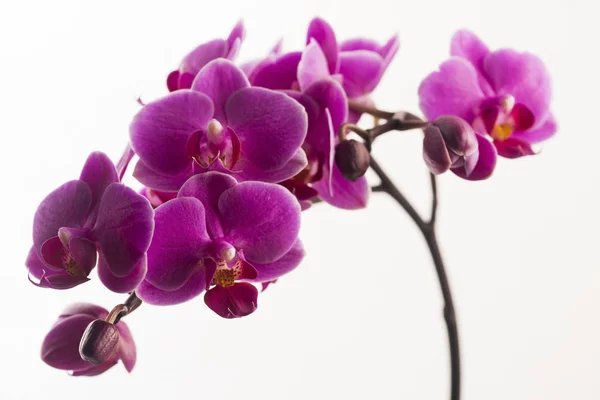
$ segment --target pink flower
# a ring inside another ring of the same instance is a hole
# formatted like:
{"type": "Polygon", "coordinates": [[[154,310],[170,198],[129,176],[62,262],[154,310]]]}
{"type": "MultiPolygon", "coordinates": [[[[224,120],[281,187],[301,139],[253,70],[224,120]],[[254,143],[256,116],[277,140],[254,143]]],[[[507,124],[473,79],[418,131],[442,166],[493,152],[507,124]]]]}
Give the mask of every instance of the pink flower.
{"type": "Polygon", "coordinates": [[[462,118],[471,124],[476,131],[492,141],[499,155],[508,158],[514,158],[535,154],[534,145],[542,142],[553,136],[556,130],[556,123],[549,109],[551,97],[551,79],[542,61],[536,56],[529,53],[521,53],[508,49],[503,49],[491,52],[479,38],[469,31],[459,31],[454,36],[451,43],[451,58],[442,63],[438,71],[432,73],[424,79],[419,88],[420,106],[427,118],[432,120],[442,115],[454,115],[462,118]]]}

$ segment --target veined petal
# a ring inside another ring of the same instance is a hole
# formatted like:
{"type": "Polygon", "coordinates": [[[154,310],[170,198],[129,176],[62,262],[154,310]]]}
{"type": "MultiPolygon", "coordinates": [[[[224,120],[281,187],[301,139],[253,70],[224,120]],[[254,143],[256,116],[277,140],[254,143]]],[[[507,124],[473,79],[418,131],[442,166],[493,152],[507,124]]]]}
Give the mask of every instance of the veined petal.
{"type": "Polygon", "coordinates": [[[474,108],[484,99],[484,95],[479,85],[477,71],[471,63],[461,58],[454,57],[440,65],[439,71],[432,73],[424,79],[419,88],[420,107],[427,118],[433,120],[442,115],[452,115],[460,117],[471,123],[474,117],[474,108]]]}
{"type": "Polygon", "coordinates": [[[88,184],[89,188],[91,189],[92,199],[87,218],[88,224],[93,225],[96,219],[98,207],[101,198],[108,185],[119,181],[116,169],[114,165],[107,155],[101,152],[95,152],[90,154],[84,166],[80,176],[80,180],[88,184]]]}
{"type": "MultiPolygon", "coordinates": [[[[229,45],[228,46],[228,41],[221,39],[216,39],[203,44],[202,44],[193,50],[185,57],[181,63],[180,68],[181,73],[187,73],[195,76],[206,64],[215,59],[225,57],[227,53],[229,45]]],[[[189,88],[189,86],[185,87],[180,87],[180,89],[189,88]]]]}
{"type": "Polygon", "coordinates": [[[206,268],[202,268],[190,276],[183,286],[173,291],[169,291],[158,289],[146,280],[144,280],[136,290],[136,294],[145,302],[149,304],[161,306],[174,305],[186,302],[196,297],[205,291],[206,287],[206,268]]]}
{"type": "Polygon", "coordinates": [[[241,143],[243,155],[256,166],[267,171],[279,169],[293,157],[305,139],[307,130],[307,115],[302,106],[283,93],[261,88],[252,87],[240,90],[230,97],[226,106],[226,112],[229,123],[229,127],[233,129],[241,143]]]}
{"type": "Polygon", "coordinates": [[[317,42],[326,60],[329,72],[333,73],[337,72],[338,64],[338,54],[339,52],[337,40],[334,32],[331,26],[324,20],[320,18],[314,18],[309,24],[306,43],[310,46],[311,41],[313,40],[317,42]]]}
{"type": "Polygon", "coordinates": [[[228,124],[225,112],[225,106],[227,101],[232,94],[239,90],[251,86],[243,71],[227,59],[218,59],[212,61],[202,68],[196,77],[192,85],[192,89],[205,94],[212,100],[214,107],[214,117],[224,125],[228,124]]]}
{"type": "Polygon", "coordinates": [[[137,263],[128,275],[122,277],[114,276],[104,257],[101,253],[98,262],[98,276],[105,287],[114,292],[119,293],[128,293],[137,288],[144,279],[147,272],[147,258],[145,254],[137,263]]]}
{"type": "Polygon", "coordinates": [[[294,196],[282,186],[260,182],[243,182],[223,192],[219,200],[219,209],[223,226],[227,236],[236,248],[243,251],[247,260],[251,263],[272,263],[288,252],[296,241],[300,225],[300,206],[294,196]]]}
{"type": "Polygon", "coordinates": [[[154,225],[152,208],[147,199],[130,188],[118,183],[114,183],[108,186],[100,203],[97,222],[90,233],[98,245],[98,249],[105,261],[112,274],[118,277],[127,277],[134,269],[146,252],[151,242],[154,225]]]}
{"type": "Polygon", "coordinates": [[[246,160],[241,160],[236,164],[236,168],[240,167],[240,171],[234,174],[238,181],[258,181],[270,183],[279,183],[293,177],[302,171],[308,164],[306,153],[300,147],[296,152],[292,158],[283,166],[279,169],[271,171],[266,171],[254,165],[246,160]]]}
{"type": "Polygon", "coordinates": [[[379,54],[371,51],[363,50],[357,50],[353,51],[345,51],[340,53],[340,61],[339,72],[343,77],[343,85],[348,97],[360,97],[373,91],[380,80],[384,70],[384,60],[379,54]]]}
{"type": "Polygon", "coordinates": [[[458,30],[453,36],[451,40],[451,45],[450,52],[451,56],[460,57],[470,62],[481,75],[485,76],[484,65],[484,61],[486,57],[490,52],[488,48],[473,32],[466,30],[458,30]]]}
{"type": "Polygon", "coordinates": [[[134,118],[130,126],[130,134],[132,147],[141,160],[151,169],[164,175],[178,175],[188,168],[192,161],[186,152],[187,142],[193,131],[204,130],[214,111],[212,101],[204,94],[190,90],[178,90],[166,96],[143,107],[134,118]]]}
{"type": "Polygon", "coordinates": [[[545,121],[549,112],[549,106],[551,98],[551,81],[550,76],[541,59],[531,53],[520,53],[507,49],[492,52],[486,58],[484,64],[485,71],[493,87],[498,95],[512,95],[517,103],[523,104],[533,113],[536,122],[533,128],[539,128],[545,121]]]}
{"type": "Polygon", "coordinates": [[[138,160],[134,169],[133,176],[141,183],[150,188],[161,191],[170,192],[177,192],[181,187],[194,173],[192,162],[188,163],[188,166],[181,172],[175,175],[162,174],[151,169],[141,160],[138,160]]]}
{"type": "Polygon", "coordinates": [[[78,180],[74,180],[64,184],[50,193],[40,204],[34,216],[33,231],[33,236],[34,246],[39,255],[41,247],[46,240],[57,235],[58,231],[61,227],[81,227],[90,208],[92,201],[92,193],[89,186],[85,182],[78,180]]]}
{"type": "Polygon", "coordinates": [[[55,324],[45,338],[42,344],[41,357],[44,362],[54,368],[65,370],[77,370],[87,368],[90,364],[79,356],[79,344],[82,336],[89,323],[93,321],[95,317],[83,314],[78,315],[73,315],[62,318],[55,324]]]}
{"type": "Polygon", "coordinates": [[[231,176],[218,172],[208,172],[206,173],[197,175],[191,178],[186,182],[178,193],[178,197],[192,197],[199,200],[203,205],[205,213],[206,226],[209,236],[215,238],[223,236],[223,229],[221,225],[218,206],[219,199],[224,191],[236,185],[237,181],[231,176]]]}
{"type": "Polygon", "coordinates": [[[168,202],[157,208],[155,212],[155,228],[152,243],[148,251],[148,268],[146,279],[149,283],[158,288],[166,291],[179,289],[189,280],[193,273],[202,267],[201,262],[204,256],[203,249],[210,241],[206,228],[206,219],[204,207],[198,199],[187,197],[179,197],[168,202]]]}
{"type": "Polygon", "coordinates": [[[305,253],[302,243],[299,238],[290,250],[282,257],[270,264],[252,264],[258,274],[256,281],[265,282],[272,281],[288,273],[297,267],[304,257],[305,253]]]}
{"type": "Polygon", "coordinates": [[[325,109],[329,110],[332,125],[334,132],[334,136],[337,136],[337,130],[348,119],[348,106],[346,94],[340,84],[332,79],[323,79],[314,83],[303,92],[307,96],[318,105],[320,111],[309,131],[306,140],[315,150],[320,151],[326,154],[329,152],[330,140],[330,130],[328,118],[325,109]]]}
{"type": "MultiPolygon", "coordinates": [[[[350,181],[343,177],[337,166],[334,164],[332,169],[331,180],[332,194],[330,193],[328,181],[325,178],[313,183],[313,187],[319,192],[319,197],[323,200],[332,205],[339,208],[351,210],[364,208],[367,206],[370,193],[370,189],[367,181],[364,176],[359,178],[355,181],[350,181]]],[[[326,177],[329,171],[325,171],[324,174],[326,177]]]]}
{"type": "Polygon", "coordinates": [[[297,77],[300,88],[302,90],[306,88],[313,83],[321,79],[329,77],[330,73],[328,68],[327,59],[323,51],[319,45],[315,40],[311,40],[303,52],[298,66],[297,77]]]}
{"type": "Polygon", "coordinates": [[[257,86],[275,90],[281,90],[292,89],[297,79],[297,71],[302,52],[292,52],[273,59],[268,59],[256,66],[252,73],[251,82],[253,86],[257,86]]]}

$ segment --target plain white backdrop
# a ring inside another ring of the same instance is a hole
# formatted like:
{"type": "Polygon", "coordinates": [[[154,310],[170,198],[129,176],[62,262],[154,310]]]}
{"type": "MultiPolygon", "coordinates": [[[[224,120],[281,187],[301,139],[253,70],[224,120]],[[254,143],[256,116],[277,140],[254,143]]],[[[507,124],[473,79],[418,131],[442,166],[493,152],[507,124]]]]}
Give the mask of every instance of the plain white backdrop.
{"type": "MultiPolygon", "coordinates": [[[[93,272],[92,281],[66,292],[39,289],[28,283],[23,263],[31,243],[31,222],[36,206],[48,192],[65,181],[76,178],[88,153],[100,149],[116,160],[126,142],[129,122],[139,107],[135,98],[151,99],[167,92],[163,81],[185,53],[201,42],[226,35],[239,18],[246,20],[247,36],[238,61],[261,56],[282,36],[287,50],[301,47],[309,19],[321,15],[333,25],[339,37],[367,36],[382,40],[399,31],[402,48],[374,96],[380,108],[418,112],[417,88],[421,79],[448,56],[451,33],[460,28],[474,29],[491,48],[510,47],[537,53],[546,63],[554,79],[553,108],[560,130],[539,156],[514,161],[501,160],[494,176],[489,181],[471,184],[447,174],[440,179],[439,235],[448,266],[459,318],[463,354],[464,400],[600,399],[600,297],[599,224],[600,176],[597,159],[600,146],[599,105],[598,6],[596,0],[410,1],[143,1],[1,1],[0,6],[1,255],[0,286],[0,400],[35,399],[239,399],[446,399],[449,387],[448,353],[438,285],[423,239],[404,212],[383,194],[374,195],[367,210],[347,213],[320,204],[304,214],[302,235],[308,254],[302,266],[262,295],[257,313],[243,320],[225,321],[207,309],[200,298],[179,306],[163,308],[143,306],[127,319],[138,346],[138,365],[129,376],[121,364],[97,378],[72,378],[43,364],[39,357],[41,341],[60,311],[72,301],[90,301],[110,308],[125,298],[106,291],[93,272]]],[[[380,139],[373,152],[419,209],[426,212],[429,202],[427,172],[422,161],[419,132],[397,132],[380,139]]]]}

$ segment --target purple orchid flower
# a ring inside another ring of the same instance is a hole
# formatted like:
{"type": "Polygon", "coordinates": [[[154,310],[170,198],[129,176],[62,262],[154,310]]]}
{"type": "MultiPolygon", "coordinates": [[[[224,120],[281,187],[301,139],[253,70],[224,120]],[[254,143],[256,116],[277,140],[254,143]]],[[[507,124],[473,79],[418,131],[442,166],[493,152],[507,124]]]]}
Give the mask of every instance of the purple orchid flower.
{"type": "Polygon", "coordinates": [[[200,45],[183,58],[178,69],[170,73],[167,78],[167,86],[170,92],[177,90],[191,88],[194,79],[200,70],[209,62],[218,58],[225,58],[230,60],[234,60],[238,53],[245,36],[245,31],[243,21],[239,21],[230,33],[228,39],[216,39],[200,45]]]}
{"type": "Polygon", "coordinates": [[[134,176],[145,185],[156,190],[176,193],[187,179],[196,174],[214,170],[234,175],[238,181],[254,180],[277,183],[294,176],[307,165],[306,155],[300,147],[306,135],[307,117],[302,107],[283,93],[261,88],[251,87],[244,73],[229,60],[217,59],[207,64],[197,75],[190,90],[179,90],[143,107],[133,120],[130,129],[132,147],[139,158],[134,171],[134,176]]]}
{"type": "Polygon", "coordinates": [[[219,315],[225,318],[241,317],[252,313],[257,307],[258,290],[250,282],[266,282],[274,280],[295,268],[303,258],[304,252],[298,237],[300,222],[300,207],[296,199],[285,189],[279,185],[260,182],[238,182],[231,176],[217,172],[207,172],[193,177],[184,184],[176,199],[171,200],[156,209],[156,227],[152,244],[148,252],[148,274],[135,293],[145,302],[157,305],[170,305],[185,302],[206,291],[204,302],[219,315]]]}
{"type": "Polygon", "coordinates": [[[109,290],[121,293],[132,291],[143,279],[146,272],[146,252],[150,244],[154,225],[152,208],[146,199],[131,189],[119,183],[118,173],[110,159],[103,153],[95,152],[88,157],[79,179],[67,182],[49,194],[41,203],[34,217],[33,232],[33,247],[28,256],[26,263],[32,283],[45,288],[67,289],[88,281],[88,276],[98,260],[98,271],[100,279],[109,290]]]}
{"type": "Polygon", "coordinates": [[[81,339],[89,324],[98,319],[105,319],[109,312],[101,307],[92,304],[80,303],[70,306],[63,312],[44,339],[41,352],[41,357],[44,362],[54,368],[68,371],[73,376],[95,376],[101,374],[117,364],[120,359],[127,371],[131,372],[136,362],[136,347],[128,327],[123,321],[114,326],[118,329],[118,343],[114,352],[107,360],[99,364],[93,364],[81,358],[79,348],[81,339]]]}
{"type": "Polygon", "coordinates": [[[339,142],[338,131],[348,117],[348,108],[346,94],[338,82],[330,78],[319,79],[315,76],[302,78],[302,92],[287,91],[286,93],[303,105],[308,115],[308,133],[303,145],[308,161],[307,167],[293,178],[281,183],[287,188],[298,198],[305,210],[310,206],[310,199],[317,196],[328,203],[342,209],[358,209],[366,207],[370,193],[370,189],[365,177],[361,177],[353,182],[345,178],[334,161],[335,147],[339,142]]]}
{"type": "Polygon", "coordinates": [[[462,118],[471,124],[476,131],[486,137],[479,136],[480,160],[473,174],[466,179],[476,179],[481,177],[483,171],[476,172],[481,162],[486,162],[486,158],[482,156],[481,148],[485,146],[490,158],[494,156],[488,148],[491,139],[499,155],[508,158],[514,158],[535,154],[533,146],[553,136],[557,127],[549,108],[551,97],[551,82],[550,77],[542,61],[537,57],[529,53],[520,53],[507,49],[491,52],[479,38],[469,31],[459,31],[454,36],[451,43],[451,58],[441,65],[439,71],[431,74],[423,81],[419,89],[420,105],[427,118],[432,120],[442,115],[454,115],[462,118]]]}
{"type": "MultiPolygon", "coordinates": [[[[399,49],[399,40],[396,34],[383,45],[379,45],[376,41],[362,38],[350,39],[339,44],[332,28],[327,22],[320,18],[315,18],[310,23],[307,34],[307,48],[302,52],[292,52],[281,55],[273,51],[266,59],[247,69],[249,79],[253,86],[260,86],[272,89],[289,90],[295,90],[306,85],[307,78],[313,81],[330,76],[341,83],[348,98],[367,104],[372,104],[369,95],[376,87],[399,49]]],[[[360,117],[360,113],[350,112],[349,121],[356,122],[360,117]]]]}

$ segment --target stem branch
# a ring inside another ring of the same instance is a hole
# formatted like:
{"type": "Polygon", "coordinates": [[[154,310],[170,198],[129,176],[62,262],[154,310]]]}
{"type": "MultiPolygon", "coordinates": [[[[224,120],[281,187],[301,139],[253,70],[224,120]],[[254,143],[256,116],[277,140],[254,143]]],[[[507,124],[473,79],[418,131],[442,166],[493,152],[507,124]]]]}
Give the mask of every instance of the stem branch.
{"type": "Polygon", "coordinates": [[[438,202],[438,198],[436,178],[432,173],[431,178],[432,198],[431,215],[428,223],[423,219],[415,209],[394,184],[377,162],[371,157],[370,165],[381,181],[380,191],[384,191],[397,201],[400,205],[408,214],[418,227],[425,239],[433,261],[438,278],[444,302],[444,317],[447,329],[450,352],[451,380],[451,389],[450,400],[460,400],[460,360],[459,341],[455,310],[451,291],[442,256],[437,240],[435,230],[435,225],[438,202]]]}

